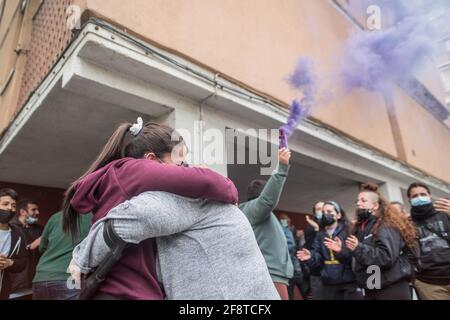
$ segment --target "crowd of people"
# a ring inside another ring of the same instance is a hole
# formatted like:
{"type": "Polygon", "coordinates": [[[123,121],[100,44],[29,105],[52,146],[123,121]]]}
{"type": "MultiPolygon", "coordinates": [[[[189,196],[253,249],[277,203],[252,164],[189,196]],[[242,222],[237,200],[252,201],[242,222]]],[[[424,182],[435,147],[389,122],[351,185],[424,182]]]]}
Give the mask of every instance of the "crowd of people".
{"type": "Polygon", "coordinates": [[[425,300],[450,300],[450,201],[446,199],[433,199],[429,188],[421,182],[413,182],[406,192],[412,209],[409,214],[401,202],[388,202],[373,183],[362,184],[359,194],[355,194],[355,214],[347,214],[341,204],[331,198],[314,203],[312,215],[305,215],[307,227],[298,231],[287,214],[274,214],[289,174],[291,153],[286,147],[279,150],[279,164],[268,181],[254,180],[249,184],[245,201],[238,202],[237,189],[231,180],[207,168],[191,167],[185,163],[187,149],[182,137],[168,126],[140,121],[119,126],[88,170],[67,189],[61,212],[53,215],[44,227],[38,226],[39,206],[35,201],[28,199],[18,201],[18,194],[12,189],[0,189],[0,299],[72,300],[77,299],[110,300],[214,299],[285,300],[297,298],[319,300],[410,300],[414,297],[425,300]]]}
{"type": "MultiPolygon", "coordinates": [[[[411,207],[410,213],[407,213],[402,203],[395,201],[389,203],[380,193],[377,186],[373,184],[363,184],[357,197],[355,219],[348,219],[341,205],[334,201],[318,201],[313,208],[314,218],[307,218],[308,225],[305,232],[297,233],[297,257],[306,267],[299,269],[303,274],[301,278],[309,284],[298,287],[304,298],[323,300],[410,300],[414,298],[425,300],[450,300],[450,201],[441,198],[433,202],[429,187],[422,183],[413,182],[406,191],[411,207]]],[[[293,287],[298,284],[291,282],[293,287]]],[[[294,227],[290,232],[296,232],[294,227]]]]}

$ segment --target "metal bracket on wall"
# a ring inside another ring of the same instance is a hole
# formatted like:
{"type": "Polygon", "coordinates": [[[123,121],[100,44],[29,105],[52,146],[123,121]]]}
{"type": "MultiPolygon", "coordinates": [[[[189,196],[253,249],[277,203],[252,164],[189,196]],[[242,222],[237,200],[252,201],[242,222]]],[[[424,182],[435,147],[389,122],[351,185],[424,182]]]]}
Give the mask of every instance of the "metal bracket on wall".
{"type": "Polygon", "coordinates": [[[30,50],[26,48],[22,47],[19,44],[15,50],[14,48],[14,52],[18,55],[23,54],[27,54],[30,50]]]}
{"type": "Polygon", "coordinates": [[[28,0],[22,0],[21,3],[21,12],[24,13],[28,4],[28,0]]]}

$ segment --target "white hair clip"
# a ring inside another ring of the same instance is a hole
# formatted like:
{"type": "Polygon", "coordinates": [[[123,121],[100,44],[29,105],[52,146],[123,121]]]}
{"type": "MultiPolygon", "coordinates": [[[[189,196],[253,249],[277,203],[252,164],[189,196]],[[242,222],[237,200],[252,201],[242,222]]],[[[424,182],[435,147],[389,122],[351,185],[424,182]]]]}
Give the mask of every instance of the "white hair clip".
{"type": "Polygon", "coordinates": [[[143,119],[140,117],[137,118],[137,123],[134,124],[130,127],[129,131],[130,131],[132,135],[136,137],[141,131],[143,127],[143,119]]]}

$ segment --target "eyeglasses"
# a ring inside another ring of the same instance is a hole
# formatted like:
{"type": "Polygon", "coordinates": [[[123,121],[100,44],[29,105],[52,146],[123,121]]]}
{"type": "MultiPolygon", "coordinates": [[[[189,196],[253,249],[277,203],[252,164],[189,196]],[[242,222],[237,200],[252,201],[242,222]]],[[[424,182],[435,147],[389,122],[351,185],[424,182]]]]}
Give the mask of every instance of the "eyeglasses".
{"type": "Polygon", "coordinates": [[[189,164],[186,162],[183,161],[178,164],[176,165],[178,166],[185,167],[189,167],[189,164]]]}

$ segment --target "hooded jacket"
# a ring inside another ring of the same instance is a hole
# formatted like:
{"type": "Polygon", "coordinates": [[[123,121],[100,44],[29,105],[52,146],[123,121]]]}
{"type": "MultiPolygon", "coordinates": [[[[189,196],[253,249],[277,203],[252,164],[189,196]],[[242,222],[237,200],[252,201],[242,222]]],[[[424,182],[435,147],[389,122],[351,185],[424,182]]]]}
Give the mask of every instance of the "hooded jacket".
{"type": "Polygon", "coordinates": [[[260,195],[256,198],[243,203],[239,207],[246,216],[252,226],[256,239],[267,264],[271,277],[274,282],[288,284],[294,273],[294,267],[290,257],[287,241],[281,225],[273,212],[279,201],[289,170],[289,165],[279,164],[278,168],[272,175],[264,187],[260,195]]]}
{"type": "MultiPolygon", "coordinates": [[[[319,231],[317,231],[309,224],[308,223],[305,229],[305,241],[304,248],[311,250],[314,243],[314,241],[319,231]]],[[[316,277],[320,277],[320,271],[314,271],[307,268],[307,272],[311,275],[316,277]]],[[[312,219],[315,222],[320,226],[320,221],[317,219],[315,215],[314,215],[312,219]]],[[[307,266],[307,264],[305,263],[300,263],[304,265],[302,266],[307,266]]]]}
{"type": "MultiPolygon", "coordinates": [[[[11,278],[12,282],[12,292],[22,292],[26,291],[31,292],[32,284],[32,280],[35,274],[37,265],[41,256],[39,250],[35,249],[37,250],[28,251],[28,256],[26,266],[21,272],[13,274],[11,278]]],[[[40,237],[42,234],[44,227],[38,224],[28,225],[23,225],[18,218],[17,214],[11,221],[9,225],[15,226],[16,228],[21,230],[24,237],[24,242],[23,244],[24,248],[40,237]]]]}
{"type": "Polygon", "coordinates": [[[25,269],[28,259],[28,253],[25,248],[25,243],[24,236],[19,228],[15,226],[10,224],[11,234],[11,246],[8,257],[14,261],[14,263],[11,267],[6,269],[1,272],[0,270],[0,300],[7,300],[12,292],[11,293],[12,285],[12,281],[11,276],[15,274],[19,273],[25,269]]]}
{"type": "MultiPolygon", "coordinates": [[[[199,168],[189,168],[178,166],[161,164],[155,161],[143,159],[124,158],[112,162],[87,176],[76,184],[74,196],[71,201],[71,205],[78,213],[85,214],[92,212],[94,223],[105,216],[113,207],[140,194],[145,191],[163,191],[193,198],[201,198],[230,203],[237,203],[237,191],[234,185],[230,180],[211,170],[199,168]]],[[[156,273],[156,248],[154,239],[147,239],[139,244],[131,245],[125,250],[121,259],[113,268],[100,287],[99,292],[123,299],[140,299],[144,300],[163,299],[164,295],[158,283],[156,273]]]]}

